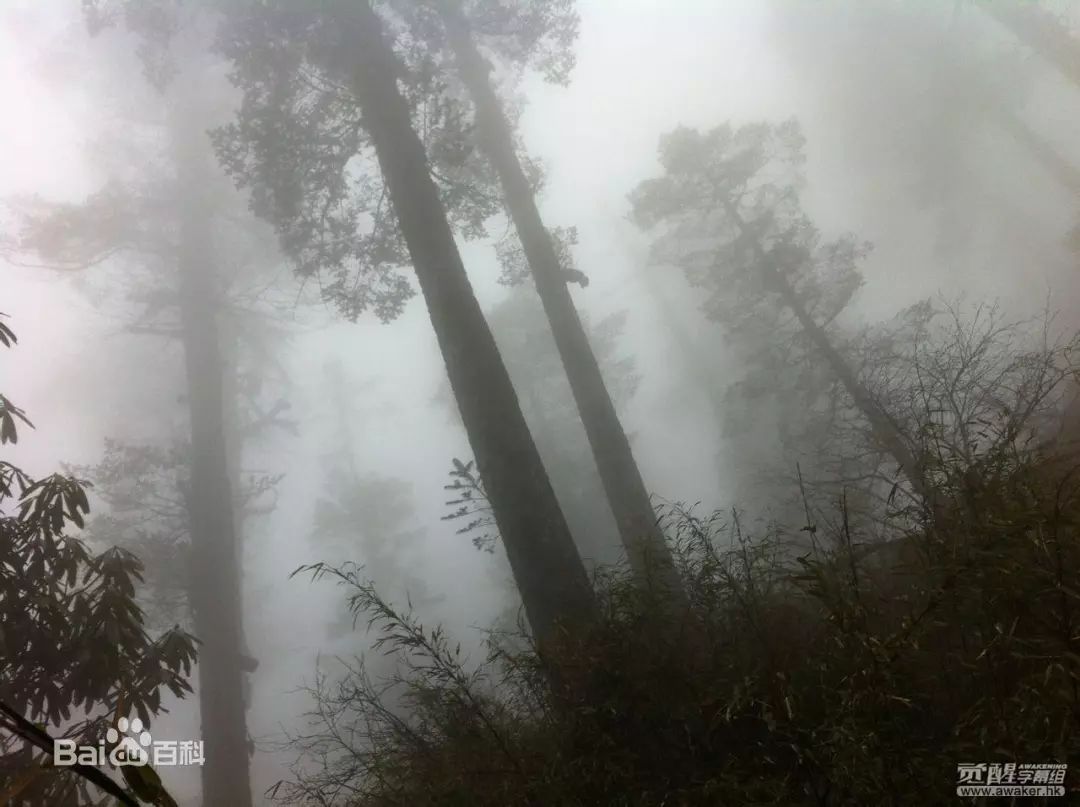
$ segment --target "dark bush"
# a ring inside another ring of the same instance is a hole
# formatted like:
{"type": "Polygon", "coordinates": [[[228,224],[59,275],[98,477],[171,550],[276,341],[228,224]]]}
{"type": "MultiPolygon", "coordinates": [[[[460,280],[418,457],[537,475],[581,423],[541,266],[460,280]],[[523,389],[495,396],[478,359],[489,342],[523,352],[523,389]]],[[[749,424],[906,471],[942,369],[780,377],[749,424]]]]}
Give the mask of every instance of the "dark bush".
{"type": "Polygon", "coordinates": [[[879,544],[862,543],[848,525],[841,500],[834,529],[806,525],[810,541],[795,542],[778,532],[754,538],[743,533],[736,516],[702,518],[675,506],[664,519],[691,595],[691,606],[673,621],[619,570],[609,570],[596,582],[605,606],[599,623],[540,652],[524,634],[489,636],[489,659],[470,666],[439,630],[430,631],[393,608],[353,569],[314,568],[352,586],[351,606],[379,631],[378,648],[397,657],[399,672],[386,681],[369,681],[360,665],[335,684],[319,680],[313,733],[297,740],[302,756],[293,781],[279,786],[276,794],[292,803],[365,805],[677,805],[734,804],[900,805],[954,803],[957,762],[1077,762],[1080,664],[1076,467],[1059,457],[1035,450],[982,463],[981,474],[941,479],[945,507],[936,520],[879,544]]]}

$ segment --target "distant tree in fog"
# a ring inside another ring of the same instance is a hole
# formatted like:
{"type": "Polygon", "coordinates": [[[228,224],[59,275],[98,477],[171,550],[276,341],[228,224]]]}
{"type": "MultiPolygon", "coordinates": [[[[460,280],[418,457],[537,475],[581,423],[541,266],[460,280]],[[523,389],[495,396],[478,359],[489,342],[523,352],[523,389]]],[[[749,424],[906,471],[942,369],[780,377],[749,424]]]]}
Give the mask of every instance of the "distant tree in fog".
{"type": "Polygon", "coordinates": [[[137,312],[130,330],[177,340],[181,348],[176,373],[183,373],[185,425],[175,446],[137,447],[114,443],[100,470],[106,491],[118,505],[115,526],[132,525],[132,509],[143,507],[146,531],[121,534],[148,548],[151,533],[164,540],[150,556],[165,563],[177,554],[190,560],[171,572],[184,588],[201,645],[198,689],[208,761],[202,769],[204,799],[209,803],[251,804],[248,764],[250,738],[246,729],[247,678],[255,667],[243,635],[240,535],[242,475],[240,451],[241,411],[251,399],[242,395],[244,380],[264,368],[250,358],[240,367],[238,296],[230,299],[228,291],[243,289],[253,276],[225,271],[224,267],[249,269],[273,257],[266,250],[253,249],[251,220],[237,222],[228,181],[216,171],[206,130],[225,109],[216,59],[206,51],[207,18],[201,10],[153,6],[140,10],[124,3],[106,4],[84,3],[87,23],[95,34],[120,18],[129,30],[122,46],[137,49],[147,83],[139,87],[129,129],[107,146],[126,151],[132,161],[109,172],[109,184],[81,204],[38,204],[26,208],[17,248],[55,267],[76,269],[111,261],[130,271],[118,286],[137,312]],[[189,544],[174,540],[180,523],[177,510],[156,515],[152,509],[163,501],[181,506],[189,544]],[[124,455],[135,461],[124,468],[124,455]]]}
{"type": "MultiPolygon", "coordinates": [[[[363,567],[363,574],[391,598],[410,602],[422,612],[439,600],[422,577],[410,567],[421,559],[419,555],[427,530],[417,526],[412,487],[408,481],[380,474],[374,464],[362,454],[366,434],[356,435],[351,425],[360,409],[357,392],[348,384],[348,375],[343,365],[337,362],[327,365],[325,379],[334,422],[333,437],[334,448],[325,455],[323,462],[324,484],[314,506],[313,539],[324,560],[329,551],[336,563],[354,562],[363,567]]],[[[353,630],[353,615],[343,604],[331,628],[331,636],[336,639],[353,630]]]]}
{"type": "Polygon", "coordinates": [[[753,394],[755,381],[772,391],[793,377],[784,368],[822,366],[839,382],[873,432],[875,447],[895,463],[907,488],[925,503],[928,495],[920,459],[910,442],[866,388],[837,342],[834,324],[861,284],[858,264],[870,247],[849,236],[826,242],[802,210],[798,195],[802,184],[803,140],[799,127],[792,121],[780,125],[752,124],[736,129],[727,124],[705,132],[680,127],[662,138],[659,152],[664,175],[641,183],[631,196],[634,222],[655,234],[651,255],[656,263],[678,266],[701,291],[703,312],[721,325],[751,369],[743,381],[743,392],[753,394]]]}
{"type": "Polygon", "coordinates": [[[848,236],[828,243],[803,213],[800,203],[802,140],[796,125],[720,127],[705,133],[680,128],[662,139],[663,177],[642,183],[633,195],[635,221],[656,234],[652,252],[655,262],[680,267],[701,291],[705,314],[720,325],[747,369],[731,388],[734,402],[745,402],[728,414],[736,428],[778,431],[779,457],[812,471],[811,482],[836,495],[844,490],[860,492],[872,512],[937,513],[945,498],[956,495],[956,469],[978,467],[1031,433],[1042,436],[1064,409],[1065,382],[1075,368],[1073,338],[1034,340],[1026,325],[1007,322],[993,307],[918,303],[891,322],[862,326],[842,314],[861,283],[858,264],[869,248],[848,236]]]}
{"type": "MultiPolygon", "coordinates": [[[[106,438],[101,461],[91,466],[76,466],[71,471],[93,482],[95,495],[107,506],[100,514],[90,519],[87,525],[88,535],[109,539],[140,556],[145,565],[147,582],[145,607],[152,624],[190,624],[192,558],[188,506],[190,484],[189,445],[181,438],[172,443],[134,442],[106,438]]],[[[272,504],[281,475],[262,473],[241,474],[242,483],[236,488],[240,518],[263,513],[272,504]]]]}
{"type": "Polygon", "coordinates": [[[980,8],[1007,28],[1021,41],[1035,51],[1049,64],[1060,70],[1065,77],[1080,88],[1080,42],[1066,19],[1033,2],[1017,3],[990,3],[980,4],[980,8]]]}
{"type": "Polygon", "coordinates": [[[1080,191],[1080,163],[1031,122],[1026,103],[1038,85],[1038,71],[1026,48],[1016,48],[1014,36],[997,30],[987,15],[1004,18],[1038,16],[1033,3],[1011,0],[977,3],[904,4],[870,1],[813,8],[778,3],[774,10],[776,44],[791,65],[790,77],[825,108],[829,125],[844,135],[846,181],[861,195],[879,187],[896,200],[888,209],[893,219],[882,223],[883,230],[894,230],[897,218],[932,213],[937,236],[934,250],[942,260],[957,261],[972,257],[979,240],[990,235],[997,250],[1019,247],[1010,259],[1030,251],[1030,232],[1039,232],[1040,222],[1014,190],[1028,184],[1021,176],[1058,185],[1070,195],[1080,191]],[[814,25],[806,26],[807,14],[814,16],[814,25]],[[1015,160],[1012,147],[1025,159],[1015,160]],[[995,138],[1006,150],[995,149],[995,138]]]}

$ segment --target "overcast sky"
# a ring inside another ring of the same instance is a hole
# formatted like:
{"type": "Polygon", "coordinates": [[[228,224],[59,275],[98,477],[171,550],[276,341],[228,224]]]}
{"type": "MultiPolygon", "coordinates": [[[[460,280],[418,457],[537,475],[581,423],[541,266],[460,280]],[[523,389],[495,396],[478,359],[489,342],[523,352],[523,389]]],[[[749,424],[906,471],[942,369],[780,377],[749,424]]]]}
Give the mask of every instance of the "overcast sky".
{"type": "MultiPolygon", "coordinates": [[[[652,315],[639,297],[645,240],[625,221],[627,192],[656,171],[657,137],[679,124],[707,127],[727,121],[799,117],[808,135],[810,197],[820,216],[840,229],[856,228],[868,200],[883,210],[896,177],[883,160],[879,176],[852,181],[842,162],[856,132],[830,127],[828,117],[772,37],[771,4],[757,0],[584,0],[577,66],[569,89],[531,81],[524,88],[530,102],[523,121],[524,138],[534,156],[542,158],[550,174],[542,208],[550,225],[577,225],[582,239],[575,258],[593,280],[588,290],[575,293],[580,306],[597,314],[630,307],[632,332],[646,335],[631,347],[646,366],[661,361],[668,346],[656,343],[645,320],[652,315]]],[[[94,102],[77,72],[39,73],[52,64],[58,35],[67,30],[67,48],[78,47],[77,3],[71,0],[4,0],[0,5],[0,88],[7,112],[0,124],[0,167],[0,195],[31,192],[54,198],[77,198],[94,185],[85,160],[86,120],[93,120],[94,102]]],[[[84,386],[69,374],[76,359],[86,363],[90,378],[101,371],[81,334],[95,317],[87,302],[55,279],[5,267],[0,303],[14,317],[23,341],[19,352],[5,360],[20,371],[19,399],[49,426],[33,437],[33,463],[82,456],[99,443],[65,397],[84,386]]],[[[340,346],[342,338],[356,341],[374,374],[399,373],[388,381],[403,393],[429,391],[441,369],[422,303],[417,298],[391,335],[369,322],[326,337],[340,346]]],[[[921,246],[910,241],[908,222],[859,234],[877,243],[861,304],[887,310],[943,284],[938,276],[923,278],[921,246]],[[875,272],[875,262],[884,267],[907,261],[903,285],[889,272],[875,272]]],[[[490,247],[470,244],[464,249],[479,296],[488,305],[501,295],[490,247]]],[[[797,26],[826,31],[842,20],[834,11],[845,3],[792,3],[797,26]]],[[[985,289],[1008,296],[1017,292],[1016,277],[980,277],[985,289]]],[[[679,487],[701,477],[693,471],[680,480],[672,467],[652,475],[679,487]]],[[[634,403],[638,410],[649,407],[649,388],[634,403]]],[[[851,69],[872,69],[874,65],[853,63],[851,69]]],[[[1021,193],[1032,178],[1021,175],[1021,193]]],[[[1059,115],[1074,127],[1075,116],[1059,115]]]]}
{"type": "MultiPolygon", "coordinates": [[[[595,0],[581,4],[583,19],[577,70],[569,89],[531,81],[526,88],[530,101],[524,122],[524,137],[532,152],[543,159],[549,171],[549,189],[542,203],[551,224],[579,226],[582,245],[575,256],[595,282],[577,297],[581,306],[599,314],[634,305],[634,273],[642,271],[642,240],[625,221],[627,192],[654,169],[658,136],[678,123],[709,126],[731,117],[785,116],[782,73],[764,38],[767,11],[763,3],[659,2],[595,0]]],[[[45,197],[76,199],[93,186],[84,151],[87,129],[80,121],[93,120],[93,103],[75,74],[46,79],[39,74],[57,40],[73,23],[78,4],[64,0],[3,0],[4,24],[0,32],[0,92],[9,111],[0,124],[0,153],[16,157],[0,161],[0,195],[38,193],[45,197]]],[[[91,457],[100,442],[67,398],[104,371],[87,349],[86,331],[108,327],[68,285],[34,273],[5,267],[1,301],[17,326],[21,340],[19,353],[6,358],[8,372],[19,372],[18,399],[42,422],[40,432],[22,448],[42,470],[58,460],[91,457]],[[88,362],[81,374],[72,365],[88,362]]],[[[398,372],[388,382],[401,392],[431,390],[441,370],[421,300],[414,300],[405,319],[393,326],[393,353],[372,349],[373,343],[388,344],[391,337],[371,322],[341,329],[346,338],[360,346],[373,373],[398,372]]],[[[492,281],[497,273],[490,247],[469,245],[465,248],[473,281],[486,305],[504,292],[492,281]]],[[[398,434],[429,443],[427,430],[408,429],[398,434]]],[[[342,333],[325,336],[340,346],[342,333]]],[[[665,471],[655,475],[679,484],[665,471]]],[[[78,34],[66,33],[77,46],[78,34]]]]}

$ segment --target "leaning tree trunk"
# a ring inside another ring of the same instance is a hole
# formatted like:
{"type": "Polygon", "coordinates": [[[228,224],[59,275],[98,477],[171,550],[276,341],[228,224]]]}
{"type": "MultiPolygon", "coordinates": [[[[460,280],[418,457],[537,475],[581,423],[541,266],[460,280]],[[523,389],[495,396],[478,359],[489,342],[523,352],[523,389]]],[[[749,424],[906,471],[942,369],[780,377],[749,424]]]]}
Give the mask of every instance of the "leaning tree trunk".
{"type": "Polygon", "coordinates": [[[190,592],[195,632],[200,641],[198,694],[206,756],[202,772],[203,804],[250,807],[252,800],[249,779],[247,739],[241,664],[242,616],[234,505],[227,452],[223,385],[225,372],[217,320],[220,296],[211,245],[210,207],[206,198],[206,165],[202,131],[192,131],[191,120],[199,120],[198,115],[183,119],[181,110],[176,110],[180,216],[179,272],[181,313],[191,431],[190,487],[188,505],[192,552],[190,592]]]}
{"type": "Polygon", "coordinates": [[[834,345],[823,327],[814,319],[772,255],[766,252],[732,203],[728,202],[724,206],[741,234],[747,238],[758,265],[765,274],[767,285],[779,294],[782,304],[792,311],[804,333],[826,362],[869,425],[874,438],[882,449],[896,462],[914,492],[933,513],[938,509],[933,490],[927,483],[922,463],[911,450],[902,434],[889,415],[860,381],[853,370],[834,345]]]}
{"type": "Polygon", "coordinates": [[[551,236],[544,226],[531,188],[515,150],[511,128],[489,78],[490,67],[476,48],[465,17],[456,1],[439,4],[460,75],[475,104],[479,143],[498,174],[506,201],[552,331],[612,511],[632,568],[641,581],[651,579],[674,594],[682,591],[673,560],[660,529],[647,490],[566,283],[551,236]]]}
{"type": "MultiPolygon", "coordinates": [[[[1022,7],[998,3],[985,3],[982,8],[1048,63],[1056,68],[1076,86],[1080,88],[1080,43],[1064,25],[1048,11],[1030,3],[1022,7]]],[[[1042,165],[1049,175],[1074,194],[1080,195],[1080,170],[1043,139],[1039,137],[1014,113],[1002,111],[997,117],[1002,127],[1042,165]]],[[[1063,413],[1061,448],[1074,455],[1080,445],[1080,392],[1063,413]]],[[[1074,379],[1073,390],[1080,390],[1080,385],[1074,379]]]]}
{"type": "Polygon", "coordinates": [[[1046,10],[1031,2],[1013,3],[992,0],[981,4],[982,9],[1010,31],[1018,39],[1036,52],[1047,62],[1058,69],[1070,81],[1080,87],[1080,44],[1063,23],[1046,10]]]}
{"type": "Polygon", "coordinates": [[[596,608],[590,582],[525,421],[508,374],[470,283],[429,168],[422,142],[412,128],[409,109],[396,84],[398,63],[382,31],[382,22],[367,0],[342,5],[354,24],[348,27],[351,86],[363,110],[363,121],[372,140],[386,185],[413,263],[447,369],[449,379],[495,515],[530,624],[540,642],[552,635],[557,622],[589,618],[596,608]]]}

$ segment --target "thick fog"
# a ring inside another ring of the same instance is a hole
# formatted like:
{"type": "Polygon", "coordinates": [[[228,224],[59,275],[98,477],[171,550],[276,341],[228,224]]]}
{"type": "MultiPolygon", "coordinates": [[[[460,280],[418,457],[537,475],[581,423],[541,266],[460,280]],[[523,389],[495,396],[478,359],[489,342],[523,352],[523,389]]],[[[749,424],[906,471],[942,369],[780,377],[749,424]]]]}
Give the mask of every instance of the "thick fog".
{"type": "MultiPolygon", "coordinates": [[[[788,475],[796,462],[777,442],[785,402],[746,407],[732,400],[729,387],[745,375],[741,350],[703,311],[704,291],[649,249],[658,236],[634,224],[630,196],[642,182],[661,176],[660,137],[681,126],[699,130],[796,119],[805,140],[804,212],[829,240],[849,233],[873,248],[858,265],[864,281],[836,322],[851,332],[882,324],[923,298],[999,303],[1009,318],[1036,316],[1049,305],[1066,331],[1080,317],[1071,232],[1077,225],[1076,184],[1046,161],[1048,152],[1080,176],[1080,89],[975,3],[686,0],[577,0],[581,19],[569,84],[560,87],[530,69],[510,92],[520,106],[519,144],[546,172],[538,204],[547,228],[577,228],[571,257],[588,285],[569,285],[653,501],[696,503],[705,511],[762,505],[750,493],[759,470],[773,461],[788,475]],[[1015,123],[1041,143],[1042,157],[1015,123]]],[[[213,179],[237,223],[226,285],[245,302],[234,323],[222,314],[223,333],[247,317],[266,329],[260,369],[263,386],[250,399],[288,422],[240,449],[242,478],[279,477],[242,528],[243,635],[259,667],[248,677],[252,791],[257,805],[296,759],[285,737],[304,730],[312,698],[301,688],[341,657],[371,650],[362,619],[353,631],[343,587],[291,572],[316,561],[365,563],[382,595],[446,629],[479,662],[484,628],[513,619],[519,602],[504,551],[478,551],[463,519],[448,519],[452,461],[473,458],[424,298],[414,295],[394,321],[383,324],[369,311],[350,323],[321,293],[327,277],[297,278],[270,225],[247,212],[247,195],[213,164],[213,179]],[[363,483],[353,510],[332,504],[341,476],[363,483]]],[[[19,343],[0,357],[2,389],[34,422],[2,456],[35,476],[70,466],[91,480],[107,457],[107,442],[168,447],[189,439],[184,353],[176,337],[133,332],[148,309],[131,295],[161,271],[124,250],[98,256],[89,267],[59,269],[18,242],[27,197],[78,206],[113,180],[145,182],[168,174],[159,138],[169,112],[143,78],[138,35],[118,24],[90,37],[76,0],[5,0],[0,6],[0,197],[10,203],[0,223],[0,306],[19,343]]],[[[510,226],[500,215],[482,239],[458,239],[467,274],[495,336],[582,556],[599,563],[620,562],[619,536],[531,282],[512,287],[502,283],[495,245],[510,226]]],[[[229,122],[241,93],[229,85],[222,56],[201,56],[198,95],[215,98],[214,120],[186,122],[205,131],[229,122]]],[[[164,604],[182,572],[179,554],[148,571],[147,611],[161,605],[157,631],[188,618],[164,604]]],[[[152,722],[155,737],[198,738],[198,697],[189,695],[152,722]]],[[[163,769],[162,778],[180,804],[201,804],[198,768],[163,769]]],[[[90,498],[92,540],[109,542],[107,485],[97,483],[90,498]]]]}

